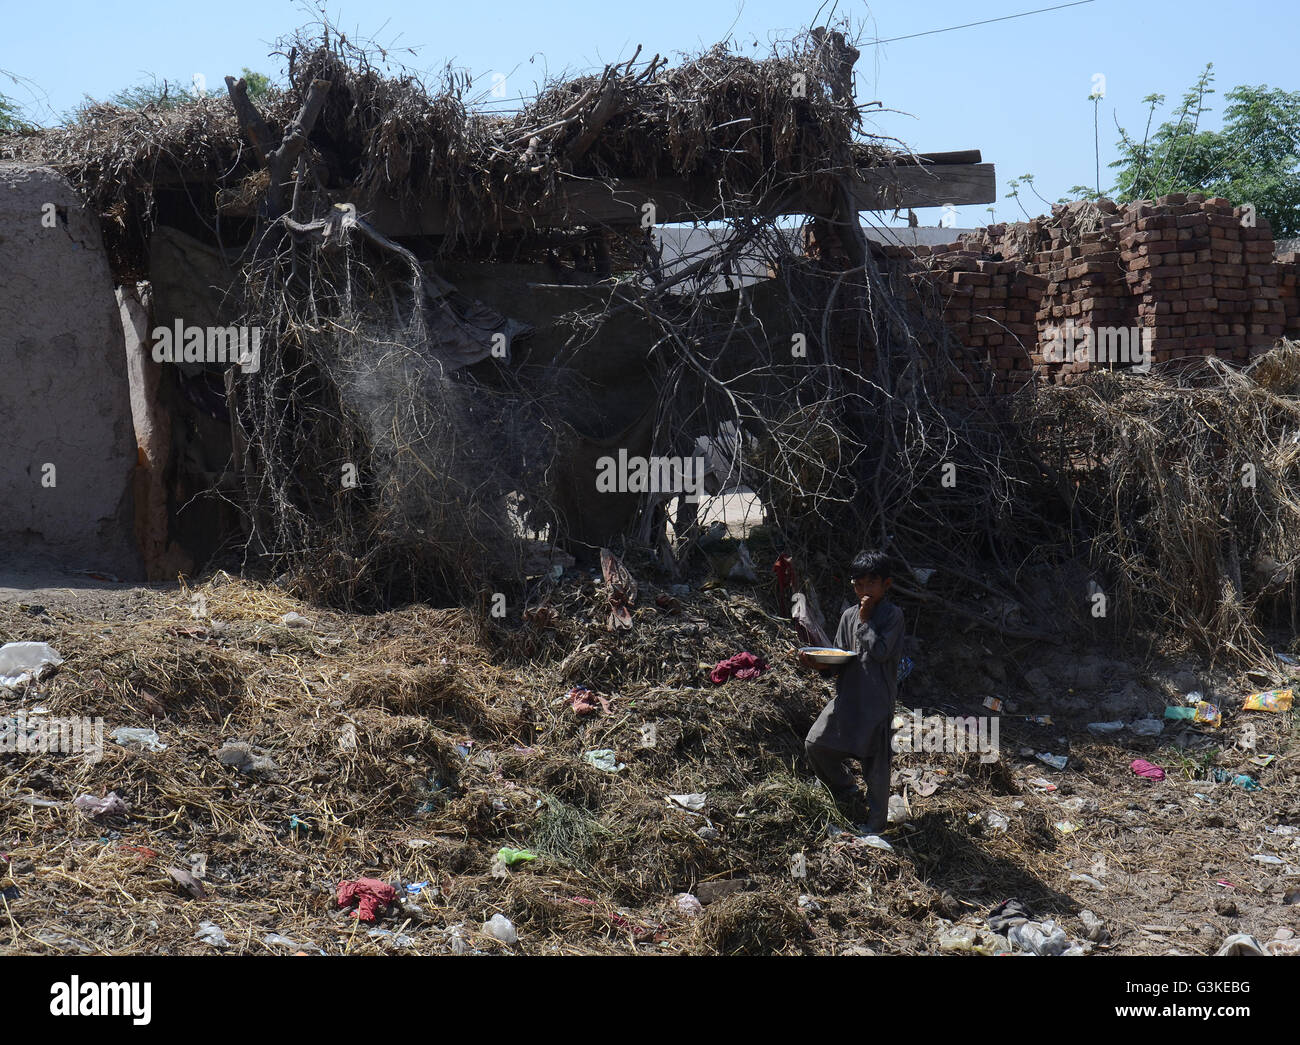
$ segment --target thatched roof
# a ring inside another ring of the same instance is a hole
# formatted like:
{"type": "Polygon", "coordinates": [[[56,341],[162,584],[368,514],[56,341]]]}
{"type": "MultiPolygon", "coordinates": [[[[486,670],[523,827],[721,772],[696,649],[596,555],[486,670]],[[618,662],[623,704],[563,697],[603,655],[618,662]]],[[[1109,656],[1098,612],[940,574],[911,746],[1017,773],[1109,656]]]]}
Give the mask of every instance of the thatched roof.
{"type": "MultiPolygon", "coordinates": [[[[259,104],[270,133],[277,141],[298,115],[315,81],[329,83],[323,106],[308,134],[310,171],[320,187],[365,207],[393,203],[406,215],[433,203],[440,214],[433,227],[456,236],[471,227],[476,235],[513,224],[565,189],[592,183],[653,182],[667,178],[752,205],[812,189],[823,179],[895,162],[917,162],[886,140],[861,134],[860,112],[845,85],[843,41],[814,34],[762,61],[744,57],[721,45],[670,69],[661,58],[610,66],[603,73],[553,84],[519,112],[491,116],[475,112],[465,102],[466,84],[452,77],[435,89],[410,74],[385,75],[371,66],[367,57],[336,41],[308,51],[290,50],[290,83],[259,104]]],[[[229,95],[187,101],[175,107],[128,110],[106,105],[89,106],[68,126],[0,138],[0,157],[49,164],[67,174],[101,213],[120,217],[134,190],[147,200],[155,186],[180,182],[235,190],[262,166],[229,95]]],[[[238,206],[234,191],[224,204],[238,206]]]]}

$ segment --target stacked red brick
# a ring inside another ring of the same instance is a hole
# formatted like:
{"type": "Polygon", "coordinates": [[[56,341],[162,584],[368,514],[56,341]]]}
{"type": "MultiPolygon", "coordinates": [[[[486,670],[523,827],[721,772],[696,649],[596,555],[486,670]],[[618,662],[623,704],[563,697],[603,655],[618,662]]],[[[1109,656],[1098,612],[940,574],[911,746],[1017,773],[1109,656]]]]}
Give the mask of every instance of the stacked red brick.
{"type": "MultiPolygon", "coordinates": [[[[1083,232],[1077,223],[1084,206],[1061,208],[1058,223],[1045,226],[1047,244],[1033,257],[1034,268],[1047,276],[1046,288],[1037,317],[1040,341],[1034,359],[1037,375],[1060,384],[1074,383],[1093,365],[1086,351],[1085,331],[1095,336],[1103,328],[1128,328],[1134,324],[1134,309],[1124,280],[1117,234],[1123,222],[1113,217],[1119,209],[1110,201],[1102,200],[1087,206],[1087,213],[1099,227],[1083,232]],[[1046,358],[1049,344],[1066,348],[1066,358],[1046,358]],[[1076,335],[1073,341],[1065,338],[1071,331],[1076,335]],[[1053,339],[1053,330],[1061,337],[1053,339]]],[[[1127,366],[1127,360],[1113,360],[1114,366],[1127,366]]]]}
{"type": "MultiPolygon", "coordinates": [[[[1239,364],[1272,346],[1279,335],[1300,330],[1300,254],[1293,252],[1274,260],[1270,226],[1220,198],[1176,194],[1119,207],[1106,199],[1054,206],[1052,216],[1021,223],[993,225],[965,236],[961,243],[932,247],[878,247],[909,307],[940,318],[960,347],[954,360],[963,375],[947,380],[949,393],[962,396],[971,385],[995,395],[1013,391],[1032,376],[1070,384],[1090,368],[1089,359],[1054,362],[1043,355],[1053,328],[1092,332],[1096,353],[1128,343],[1132,359],[1138,351],[1134,330],[1151,349],[1153,362],[1212,353],[1239,364]]],[[[1102,365],[1126,366],[1123,359],[1098,361],[1102,365]]]]}
{"type": "Polygon", "coordinates": [[[1200,194],[1171,194],[1151,202],[1139,201],[1124,207],[1125,226],[1120,236],[1127,282],[1136,299],[1138,323],[1151,331],[1152,361],[1158,363],[1185,356],[1214,355],[1239,363],[1247,362],[1253,350],[1267,349],[1284,330],[1285,321],[1272,254],[1271,233],[1265,221],[1254,227],[1243,226],[1241,209],[1218,197],[1207,199],[1200,194]]]}
{"type": "Polygon", "coordinates": [[[961,374],[950,374],[946,383],[949,394],[962,397],[972,383],[982,391],[1005,395],[1032,378],[1032,353],[1038,337],[1035,316],[1045,281],[1018,262],[981,257],[979,253],[956,243],[932,247],[884,247],[881,254],[903,265],[912,288],[909,295],[920,307],[940,308],[944,325],[964,350],[956,361],[961,374]]]}

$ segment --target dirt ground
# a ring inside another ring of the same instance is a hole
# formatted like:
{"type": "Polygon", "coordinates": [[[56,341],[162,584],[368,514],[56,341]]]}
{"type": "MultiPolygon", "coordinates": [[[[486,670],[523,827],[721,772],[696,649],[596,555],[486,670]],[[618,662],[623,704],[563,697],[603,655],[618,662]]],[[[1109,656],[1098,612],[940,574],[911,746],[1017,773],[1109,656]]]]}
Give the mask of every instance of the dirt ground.
{"type": "Polygon", "coordinates": [[[64,661],[20,692],[0,690],[0,720],[21,710],[104,718],[104,756],[0,753],[0,948],[11,953],[477,953],[928,953],[963,947],[961,932],[984,952],[1002,948],[983,921],[994,905],[1015,896],[1093,954],[1213,954],[1231,933],[1251,933],[1264,943],[1300,930],[1300,824],[1293,715],[1240,711],[1242,697],[1266,681],[1210,672],[1188,657],[1139,664],[1102,651],[999,641],[989,632],[948,627],[906,605],[914,670],[901,690],[898,714],[986,715],[983,698],[1001,696],[1000,758],[926,751],[894,755],[894,791],[911,811],[883,851],[861,843],[801,762],[801,738],[831,691],[790,661],[795,636],[768,589],[741,585],[670,593],[643,582],[630,632],[610,633],[605,589],[589,572],[570,571],[531,620],[417,606],[366,617],[307,606],[279,589],[219,575],[200,585],[130,586],[35,565],[0,575],[0,641],[49,641],[64,661]],[[1195,688],[1224,708],[1221,728],[1167,722],[1158,736],[1089,732],[1088,722],[1155,719],[1195,688]],[[337,883],[365,876],[395,884],[402,901],[371,925],[336,903],[337,883]],[[758,679],[709,682],[712,664],[743,649],[766,657],[771,668],[758,679]],[[154,728],[164,751],[108,738],[120,726],[154,728]],[[126,813],[91,816],[72,801],[115,792],[126,813]],[[513,922],[519,942],[504,944],[482,928],[497,913],[513,922]],[[606,699],[578,716],[568,690],[581,684],[606,699]],[[1209,779],[1214,768],[1255,776],[1257,792],[1209,779]],[[1165,767],[1165,781],[1140,779],[1128,767],[1138,757],[1165,767]],[[493,867],[501,848],[528,849],[537,859],[493,867]],[[601,770],[583,755],[609,749],[619,770],[601,770]],[[203,889],[178,883],[168,869],[194,872],[203,889]],[[1039,752],[1069,756],[1064,770],[1045,764],[1039,752]],[[703,793],[699,810],[667,798],[703,793]],[[205,922],[224,935],[200,939],[205,922]]]}

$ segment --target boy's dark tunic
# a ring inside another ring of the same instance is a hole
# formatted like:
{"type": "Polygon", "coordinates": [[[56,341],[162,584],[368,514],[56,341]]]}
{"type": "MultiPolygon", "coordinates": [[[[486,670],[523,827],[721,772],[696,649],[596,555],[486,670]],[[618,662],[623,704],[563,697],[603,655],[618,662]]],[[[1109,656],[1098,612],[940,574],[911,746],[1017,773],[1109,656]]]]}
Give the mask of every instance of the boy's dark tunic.
{"type": "Polygon", "coordinates": [[[817,775],[826,782],[839,801],[851,798],[855,787],[851,776],[844,768],[843,759],[853,757],[862,761],[871,813],[869,826],[877,830],[884,829],[889,794],[890,730],[897,690],[897,667],[901,656],[904,634],[903,613],[887,599],[878,605],[867,622],[858,621],[858,605],[851,606],[842,616],[835,637],[837,648],[854,651],[858,656],[840,669],[835,698],[828,703],[806,737],[806,751],[817,775]]]}

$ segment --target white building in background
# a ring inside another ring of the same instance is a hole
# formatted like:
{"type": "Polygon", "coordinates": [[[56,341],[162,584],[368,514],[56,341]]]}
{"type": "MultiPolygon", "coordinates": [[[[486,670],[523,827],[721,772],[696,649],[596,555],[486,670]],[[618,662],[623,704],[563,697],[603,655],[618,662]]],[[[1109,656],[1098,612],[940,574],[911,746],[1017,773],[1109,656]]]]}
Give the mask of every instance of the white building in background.
{"type": "MultiPolygon", "coordinates": [[[[694,226],[666,225],[656,227],[651,231],[663,259],[663,276],[667,277],[723,249],[730,231],[726,226],[694,226]]],[[[975,231],[967,228],[939,227],[878,226],[866,224],[862,228],[869,240],[883,244],[909,246],[933,246],[955,242],[963,234],[975,231]]],[[[692,283],[684,283],[676,292],[704,290],[709,293],[723,292],[729,289],[761,282],[771,276],[768,262],[760,247],[741,252],[732,260],[729,274],[713,276],[707,287],[700,288],[692,283]]],[[[792,227],[785,230],[789,237],[789,249],[800,250],[801,229],[792,227]]]]}

